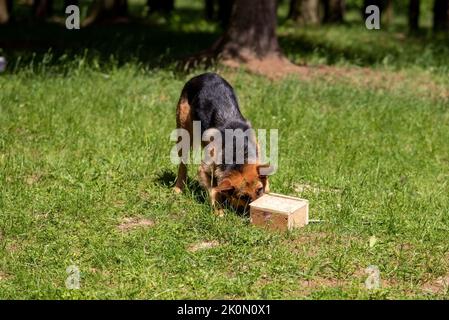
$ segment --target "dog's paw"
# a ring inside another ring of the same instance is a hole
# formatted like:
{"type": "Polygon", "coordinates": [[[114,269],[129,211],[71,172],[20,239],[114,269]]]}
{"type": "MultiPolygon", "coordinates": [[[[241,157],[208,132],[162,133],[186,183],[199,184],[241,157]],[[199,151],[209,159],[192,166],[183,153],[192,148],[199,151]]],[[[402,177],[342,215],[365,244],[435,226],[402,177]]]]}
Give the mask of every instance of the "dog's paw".
{"type": "Polygon", "coordinates": [[[218,217],[224,217],[225,213],[224,215],[224,210],[221,208],[218,209],[218,208],[214,210],[214,214],[218,217]]]}
{"type": "Polygon", "coordinates": [[[182,193],[182,189],[180,187],[176,186],[173,188],[173,192],[176,194],[181,194],[182,193]]]}

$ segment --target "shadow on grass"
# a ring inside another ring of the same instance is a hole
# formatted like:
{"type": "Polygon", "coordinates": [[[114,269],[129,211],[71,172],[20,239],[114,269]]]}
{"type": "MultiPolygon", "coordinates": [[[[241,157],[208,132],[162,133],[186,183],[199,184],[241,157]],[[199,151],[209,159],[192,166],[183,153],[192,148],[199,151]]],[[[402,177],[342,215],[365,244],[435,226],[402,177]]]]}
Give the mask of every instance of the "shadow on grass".
{"type": "MultiPolygon", "coordinates": [[[[193,179],[188,176],[187,179],[187,184],[184,191],[186,193],[191,193],[194,199],[199,203],[203,204],[208,201],[208,196],[205,190],[200,186],[199,182],[195,179],[193,179]]],[[[176,179],[176,175],[173,171],[165,170],[158,173],[157,172],[155,182],[159,185],[166,188],[171,190],[174,187],[176,179]]]]}
{"type": "Polygon", "coordinates": [[[449,53],[449,34],[441,33],[431,34],[429,30],[423,29],[415,33],[409,33],[405,27],[401,32],[383,31],[376,34],[370,33],[354,24],[347,24],[338,26],[324,26],[312,28],[307,31],[280,36],[279,41],[284,51],[288,56],[305,57],[315,55],[325,59],[326,63],[331,65],[343,61],[362,66],[370,67],[375,64],[382,64],[387,61],[391,64],[398,66],[403,65],[413,65],[420,64],[424,66],[446,66],[449,53]],[[343,39],[329,39],[327,33],[333,30],[339,30],[335,35],[341,35],[343,39]]]}
{"type": "Polygon", "coordinates": [[[20,58],[20,66],[26,67],[32,62],[38,63],[44,61],[47,65],[54,66],[63,65],[74,58],[85,59],[84,63],[95,63],[100,66],[107,66],[111,64],[118,66],[132,62],[137,62],[149,67],[162,67],[203,49],[211,45],[217,36],[216,34],[204,32],[177,32],[164,27],[132,22],[127,24],[105,25],[99,25],[73,31],[69,30],[58,24],[52,23],[28,24],[11,24],[0,28],[0,47],[12,66],[20,58]]]}
{"type": "MultiPolygon", "coordinates": [[[[129,23],[96,25],[78,30],[67,30],[63,24],[28,20],[28,16],[24,13],[14,22],[5,26],[0,26],[0,54],[5,55],[10,64],[9,71],[16,72],[31,65],[37,69],[42,65],[73,69],[81,65],[93,65],[100,68],[116,67],[129,63],[138,63],[147,68],[163,68],[211,46],[221,33],[213,24],[204,20],[203,10],[183,7],[176,9],[173,17],[161,22],[153,18],[133,18],[129,23]]],[[[298,26],[286,26],[290,31],[279,36],[281,46],[287,55],[306,59],[314,55],[325,59],[327,64],[335,64],[342,60],[358,65],[365,66],[392,60],[395,65],[406,64],[442,65],[446,63],[449,50],[447,35],[430,36],[427,29],[415,35],[407,35],[405,27],[399,26],[397,30],[402,30],[403,35],[397,38],[398,32],[383,31],[377,34],[369,33],[360,26],[360,21],[352,21],[340,26],[323,26],[291,32],[298,26]],[[332,30],[337,30],[336,36],[349,37],[346,42],[336,40],[330,41],[325,34],[332,30]]],[[[131,7],[132,16],[141,16],[142,6],[131,7]]]]}
{"type": "MultiPolygon", "coordinates": [[[[196,202],[203,204],[209,202],[209,197],[206,191],[204,190],[196,179],[193,179],[188,176],[187,179],[187,184],[184,193],[190,193],[193,197],[196,202]]],[[[168,170],[164,170],[156,174],[155,182],[159,185],[166,188],[171,190],[174,186],[176,180],[176,176],[174,172],[168,170]]],[[[236,209],[232,207],[226,203],[221,203],[222,207],[233,213],[241,215],[249,215],[249,206],[244,208],[236,209]]]]}

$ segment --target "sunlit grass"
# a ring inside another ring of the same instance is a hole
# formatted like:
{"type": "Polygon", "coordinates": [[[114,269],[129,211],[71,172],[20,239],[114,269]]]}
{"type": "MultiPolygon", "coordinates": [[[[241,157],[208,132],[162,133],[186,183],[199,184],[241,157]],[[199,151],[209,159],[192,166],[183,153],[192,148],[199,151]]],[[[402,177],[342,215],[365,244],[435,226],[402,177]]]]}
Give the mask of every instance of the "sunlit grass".
{"type": "Polygon", "coordinates": [[[228,211],[224,218],[216,218],[194,180],[196,167],[190,167],[191,182],[185,195],[175,196],[170,189],[177,167],[170,163],[169,152],[173,145],[168,136],[175,125],[175,106],[184,83],[199,70],[186,74],[177,72],[170,63],[162,63],[207,46],[220,31],[213,25],[190,24],[177,30],[190,15],[180,15],[178,22],[161,27],[128,26],[92,29],[81,34],[70,34],[56,26],[41,25],[33,35],[25,28],[16,34],[21,42],[41,35],[56,46],[50,50],[45,46],[34,49],[5,48],[3,52],[10,62],[8,72],[0,76],[0,298],[283,298],[287,299],[396,298],[448,298],[448,290],[438,284],[449,275],[449,185],[449,160],[448,155],[449,125],[447,64],[444,59],[448,47],[435,40],[427,45],[425,37],[396,40],[394,33],[370,33],[354,25],[301,29],[286,25],[279,28],[282,45],[289,58],[312,65],[323,63],[333,64],[337,72],[343,67],[374,67],[375,72],[360,75],[346,71],[336,77],[288,78],[274,82],[259,76],[228,70],[222,73],[236,89],[243,113],[256,128],[279,129],[280,141],[279,170],[271,179],[272,191],[310,199],[311,218],[323,221],[287,234],[272,233],[252,227],[247,216],[228,211]],[[382,288],[371,292],[365,288],[365,268],[371,264],[380,267],[382,288]],[[81,289],[66,289],[66,267],[76,264],[81,272],[81,289]],[[126,222],[125,218],[152,220],[153,224],[128,230],[118,227],[126,222]],[[217,241],[219,246],[194,252],[189,247],[203,241],[217,241]],[[52,41],[65,38],[68,49],[52,41]]]}

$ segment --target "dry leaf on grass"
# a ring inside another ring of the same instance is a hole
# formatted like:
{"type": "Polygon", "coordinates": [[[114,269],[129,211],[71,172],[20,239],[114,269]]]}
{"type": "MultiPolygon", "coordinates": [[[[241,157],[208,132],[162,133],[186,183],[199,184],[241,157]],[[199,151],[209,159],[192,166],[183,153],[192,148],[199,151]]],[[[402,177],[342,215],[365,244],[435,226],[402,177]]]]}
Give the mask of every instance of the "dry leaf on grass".
{"type": "Polygon", "coordinates": [[[122,222],[118,227],[119,230],[123,231],[127,231],[142,227],[151,227],[154,225],[154,221],[144,218],[139,218],[133,217],[135,218],[124,218],[122,222]]]}
{"type": "Polygon", "coordinates": [[[1,271],[0,272],[0,281],[7,280],[9,277],[9,275],[1,271]]]}
{"type": "Polygon", "coordinates": [[[216,247],[219,245],[219,242],[214,240],[212,241],[208,241],[196,243],[190,246],[189,245],[188,251],[193,252],[200,250],[208,249],[216,247]]]}
{"type": "Polygon", "coordinates": [[[42,178],[42,174],[35,174],[37,173],[30,175],[25,178],[25,182],[29,185],[32,185],[36,183],[42,178]]]}
{"type": "Polygon", "coordinates": [[[311,192],[316,194],[321,193],[340,193],[343,191],[342,190],[334,188],[322,188],[313,186],[309,184],[294,184],[294,188],[295,192],[301,193],[306,192],[311,192]]]}

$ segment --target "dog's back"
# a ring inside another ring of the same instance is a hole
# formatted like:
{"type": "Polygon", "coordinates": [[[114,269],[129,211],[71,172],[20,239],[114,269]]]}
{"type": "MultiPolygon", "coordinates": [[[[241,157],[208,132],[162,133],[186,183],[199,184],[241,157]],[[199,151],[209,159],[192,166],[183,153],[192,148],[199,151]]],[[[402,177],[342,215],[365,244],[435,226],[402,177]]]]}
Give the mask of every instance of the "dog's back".
{"type": "Polygon", "coordinates": [[[191,108],[192,121],[201,121],[201,132],[211,128],[216,128],[221,131],[225,129],[241,129],[245,131],[251,127],[241,113],[239,107],[237,99],[233,89],[227,81],[215,73],[204,73],[189,80],[184,87],[183,92],[191,108]]]}

